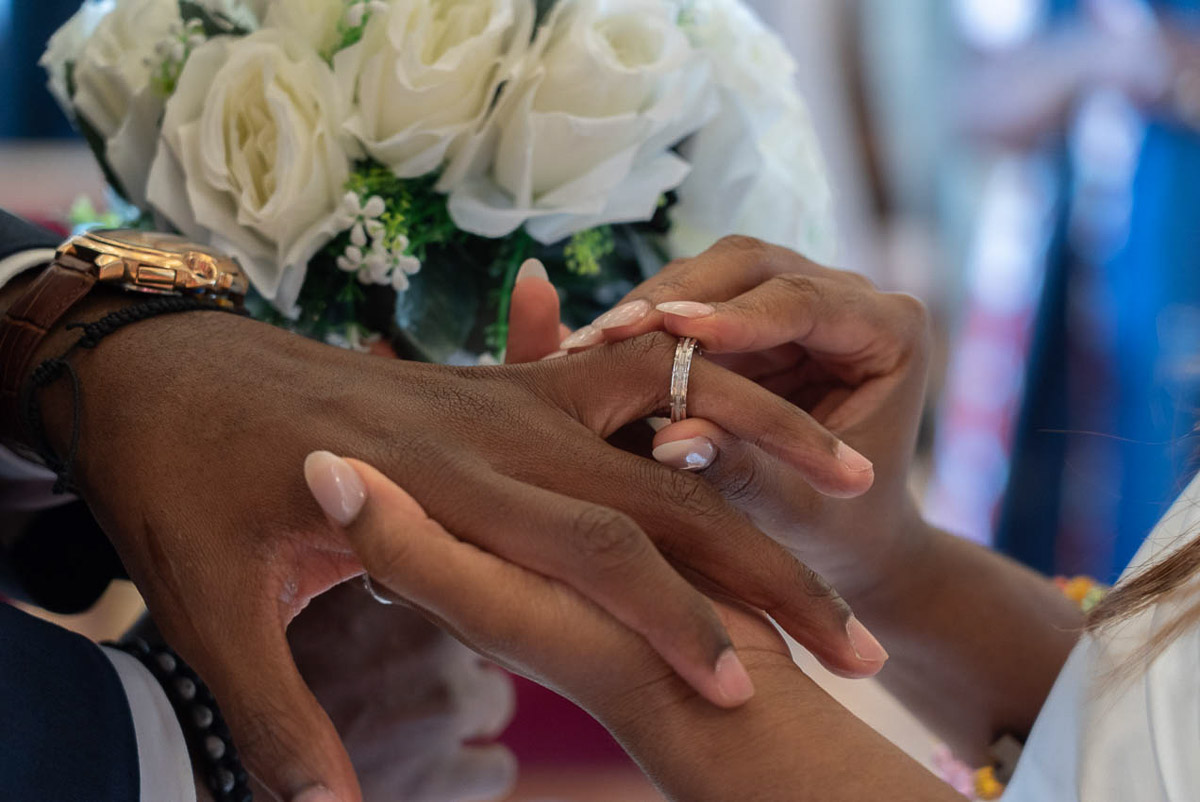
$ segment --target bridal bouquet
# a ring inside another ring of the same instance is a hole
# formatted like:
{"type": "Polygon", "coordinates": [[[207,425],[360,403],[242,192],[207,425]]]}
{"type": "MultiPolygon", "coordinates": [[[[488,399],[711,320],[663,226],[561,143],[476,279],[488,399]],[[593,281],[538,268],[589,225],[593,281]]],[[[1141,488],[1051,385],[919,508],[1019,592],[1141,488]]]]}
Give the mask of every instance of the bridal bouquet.
{"type": "Polygon", "coordinates": [[[565,312],[579,322],[609,305],[667,260],[698,253],[723,235],[742,232],[827,259],[832,239],[829,192],[807,110],[793,87],[795,66],[779,40],[738,0],[89,0],[51,39],[42,60],[51,90],[93,149],[113,190],[125,201],[129,224],[169,228],[236,256],[253,284],[257,313],[316,337],[359,348],[371,335],[386,335],[403,355],[446,362],[502,347],[508,295],[520,264],[529,257],[540,257],[565,295],[565,312]]]}

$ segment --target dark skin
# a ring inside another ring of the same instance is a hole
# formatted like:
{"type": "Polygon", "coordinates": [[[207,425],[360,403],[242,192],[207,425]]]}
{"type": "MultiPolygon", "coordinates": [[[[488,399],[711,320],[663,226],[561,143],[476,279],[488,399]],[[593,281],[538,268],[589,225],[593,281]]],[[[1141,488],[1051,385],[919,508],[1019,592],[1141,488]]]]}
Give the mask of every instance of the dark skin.
{"type": "Polygon", "coordinates": [[[719,595],[718,610],[745,660],[758,692],[750,702],[733,710],[718,709],[700,698],[627,628],[563,584],[501,560],[458,539],[428,517],[412,497],[367,464],[350,460],[365,488],[363,507],[345,531],[374,577],[478,651],[574,700],[606,726],[671,800],[682,802],[852,802],[880,798],[910,802],[949,802],[963,798],[834,701],[794,664],[785,644],[762,613],[719,595]],[[603,670],[581,654],[602,659],[603,670]]]}
{"type": "MultiPolygon", "coordinates": [[[[879,680],[963,758],[981,765],[988,761],[987,749],[1001,734],[1027,735],[1081,630],[1083,616],[1047,579],[998,554],[933,528],[923,520],[909,491],[909,472],[924,400],[930,343],[928,319],[922,305],[910,296],[880,291],[859,275],[818,265],[791,251],[747,238],[731,237],[696,258],[676,261],[634,290],[622,303],[644,301],[645,316],[635,323],[604,331],[606,342],[615,343],[659,329],[701,340],[710,358],[787,397],[866,455],[876,468],[871,491],[855,499],[834,501],[813,492],[798,474],[752,441],[735,435],[702,414],[658,431],[655,445],[701,437],[715,445],[715,460],[699,473],[756,524],[833,583],[891,655],[879,680]],[[711,313],[692,317],[655,311],[660,303],[681,301],[706,304],[711,313]]],[[[519,284],[513,296],[509,358],[538,359],[559,348],[558,296],[547,281],[519,284]]]]}
{"type": "MultiPolygon", "coordinates": [[[[322,788],[347,801],[361,798],[357,780],[335,729],[297,671],[285,637],[286,626],[311,598],[363,570],[342,534],[330,527],[304,487],[300,466],[306,454],[320,448],[367,459],[405,486],[455,534],[498,556],[564,581],[643,638],[710,703],[728,706],[713,669],[731,641],[710,602],[679,575],[683,570],[773,615],[837,672],[864,677],[880,668],[857,657],[846,633],[849,608],[822,580],[760,532],[706,483],[613,448],[603,439],[625,424],[663,407],[675,338],[658,334],[567,363],[464,370],[387,360],[333,349],[247,319],[209,311],[151,319],[121,330],[74,359],[83,387],[79,457],[73,469],[81,492],[114,544],[165,637],[211,685],[249,767],[271,792],[288,800],[322,788]]],[[[865,492],[872,479],[839,460],[839,441],[808,415],[737,375],[701,361],[693,371],[693,409],[747,438],[769,431],[774,452],[828,495],[853,496],[865,492]]],[[[45,424],[61,454],[71,421],[68,391],[60,384],[43,394],[45,424]]],[[[130,298],[97,292],[67,318],[90,321],[130,298]]],[[[38,359],[59,354],[77,335],[59,330],[42,346],[38,359]]],[[[0,290],[0,308],[7,308],[27,279],[0,290]]]]}

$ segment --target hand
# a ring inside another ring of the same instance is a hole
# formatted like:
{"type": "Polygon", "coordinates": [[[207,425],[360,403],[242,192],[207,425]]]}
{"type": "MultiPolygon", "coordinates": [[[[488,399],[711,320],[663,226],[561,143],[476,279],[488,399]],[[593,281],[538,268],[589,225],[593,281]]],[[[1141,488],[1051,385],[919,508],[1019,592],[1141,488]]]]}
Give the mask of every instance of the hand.
{"type": "MultiPolygon", "coordinates": [[[[653,688],[671,689],[668,694],[693,695],[664,661],[629,628],[564,583],[512,564],[453,536],[424,512],[416,500],[378,471],[363,462],[324,455],[306,470],[316,499],[322,501],[321,481],[333,475],[361,484],[353,507],[330,507],[331,524],[342,529],[375,582],[406,600],[482,655],[577,702],[603,722],[635,698],[645,698],[653,688]]],[[[739,652],[751,662],[792,662],[786,645],[763,615],[730,601],[716,606],[739,652]]]]}
{"type": "MultiPolygon", "coordinates": [[[[75,360],[83,389],[76,479],[167,639],[207,681],[222,706],[247,765],[273,793],[288,798],[357,800],[359,793],[350,762],[333,726],[295,668],[284,633],[288,622],[317,594],[363,570],[353,552],[311,501],[297,468],[307,454],[322,447],[368,459],[404,485],[456,535],[496,555],[571,585],[645,639],[697,690],[717,705],[738,705],[728,680],[739,665],[711,604],[672,568],[672,564],[766,610],[837,672],[857,676],[876,673],[882,661],[859,658],[847,629],[851,612],[823,581],[760,533],[704,482],[611,448],[603,437],[663,406],[674,341],[662,334],[555,364],[465,370],[387,360],[341,351],[250,321],[214,312],[148,320],[120,331],[75,360]]],[[[838,441],[807,415],[734,374],[699,360],[693,372],[693,408],[741,437],[773,432],[768,449],[825,492],[848,497],[866,491],[871,479],[840,461],[838,441]]],[[[61,454],[71,418],[69,393],[58,386],[43,396],[44,418],[61,454]]],[[[335,500],[345,490],[334,482],[324,490],[335,500]]]]}
{"type": "MultiPolygon", "coordinates": [[[[654,440],[656,458],[682,469],[695,469],[766,531],[817,570],[854,603],[892,573],[904,534],[921,529],[906,485],[924,398],[930,342],[926,312],[912,296],[879,292],[862,276],[819,266],[793,252],[748,238],[727,238],[697,258],[674,262],[635,290],[618,307],[566,341],[567,348],[617,342],[657,329],[699,339],[707,357],[754,381],[810,413],[814,419],[866,457],[864,471],[873,470],[875,479],[870,492],[850,500],[834,500],[814,491],[804,476],[770,454],[770,439],[739,437],[695,409],[695,417],[660,430],[654,440]]],[[[546,281],[519,282],[512,298],[509,354],[519,360],[536,359],[556,350],[557,296],[546,281]]]]}
{"type": "Polygon", "coordinates": [[[479,657],[409,607],[383,605],[373,600],[358,581],[352,580],[316,597],[290,625],[287,636],[301,674],[333,721],[351,757],[366,801],[403,799],[409,802],[463,802],[501,797],[516,778],[515,758],[501,744],[481,745],[479,740],[494,737],[509,723],[513,709],[512,681],[501,671],[483,665],[479,657]]]}

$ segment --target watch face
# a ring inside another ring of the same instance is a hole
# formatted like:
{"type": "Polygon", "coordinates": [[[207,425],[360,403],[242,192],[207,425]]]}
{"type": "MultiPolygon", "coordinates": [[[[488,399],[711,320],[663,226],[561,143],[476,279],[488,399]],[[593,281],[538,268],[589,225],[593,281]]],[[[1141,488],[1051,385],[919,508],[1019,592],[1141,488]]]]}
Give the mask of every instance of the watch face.
{"type": "Polygon", "coordinates": [[[183,255],[190,252],[213,253],[211,249],[175,235],[159,232],[125,229],[90,230],[84,236],[98,242],[122,248],[148,250],[183,255]]]}

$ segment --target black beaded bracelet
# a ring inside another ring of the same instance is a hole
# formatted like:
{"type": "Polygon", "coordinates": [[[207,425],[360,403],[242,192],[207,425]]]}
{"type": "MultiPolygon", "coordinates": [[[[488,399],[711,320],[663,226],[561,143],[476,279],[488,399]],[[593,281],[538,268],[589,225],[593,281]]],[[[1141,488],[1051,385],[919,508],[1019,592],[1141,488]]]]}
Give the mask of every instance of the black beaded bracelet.
{"type": "Polygon", "coordinates": [[[144,639],[134,637],[118,643],[108,641],[104,645],[119,649],[139,660],[154,676],[163,688],[176,714],[190,752],[203,771],[205,783],[217,802],[251,802],[253,798],[247,774],[239,759],[228,728],[210,691],[197,675],[168,645],[149,645],[144,639]]]}

